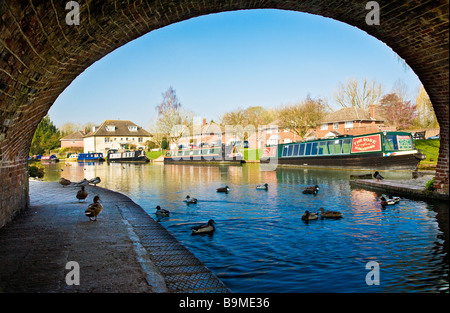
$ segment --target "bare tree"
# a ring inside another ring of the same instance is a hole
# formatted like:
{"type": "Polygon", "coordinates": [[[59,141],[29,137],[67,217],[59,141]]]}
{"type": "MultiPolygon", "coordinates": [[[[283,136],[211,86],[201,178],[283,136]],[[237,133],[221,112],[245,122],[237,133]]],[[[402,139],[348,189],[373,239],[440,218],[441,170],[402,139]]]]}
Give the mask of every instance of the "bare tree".
{"type": "Polygon", "coordinates": [[[242,125],[244,122],[245,113],[244,115],[244,109],[240,108],[238,108],[238,109],[224,113],[222,117],[221,118],[221,124],[226,125],[242,125]]]}
{"type": "Polygon", "coordinates": [[[416,107],[418,115],[416,121],[418,127],[431,128],[440,127],[438,122],[430,99],[423,86],[419,90],[416,100],[416,107]]]}
{"type": "Polygon", "coordinates": [[[240,140],[247,140],[257,130],[260,125],[265,125],[271,122],[275,119],[275,113],[272,109],[268,110],[260,106],[253,106],[245,109],[239,108],[233,111],[227,112],[222,116],[222,124],[226,126],[226,130],[230,132],[240,140]]]}
{"type": "Polygon", "coordinates": [[[299,103],[280,106],[277,111],[278,115],[278,123],[280,127],[290,130],[303,138],[310,128],[312,128],[323,118],[326,113],[326,109],[327,105],[325,101],[321,99],[312,99],[308,96],[305,100],[299,103]]]}
{"type": "Polygon", "coordinates": [[[399,79],[395,81],[392,88],[391,93],[395,93],[402,101],[407,101],[408,95],[408,87],[405,82],[399,79]]]}
{"type": "Polygon", "coordinates": [[[82,125],[82,130],[86,132],[87,133],[91,132],[93,128],[93,127],[97,126],[95,124],[91,122],[88,122],[82,125]]]}
{"type": "Polygon", "coordinates": [[[361,82],[354,78],[347,80],[345,84],[339,82],[339,87],[335,94],[335,99],[338,104],[342,107],[353,107],[353,106],[367,110],[370,105],[377,103],[380,98],[382,94],[382,86],[374,81],[369,82],[367,78],[366,78],[361,82]]]}
{"type": "Polygon", "coordinates": [[[222,124],[227,125],[240,125],[244,127],[251,125],[255,126],[256,128],[260,125],[264,125],[272,122],[275,118],[275,114],[272,110],[268,110],[260,106],[253,106],[245,109],[239,108],[233,111],[227,112],[222,116],[222,124]]]}
{"type": "Polygon", "coordinates": [[[192,112],[181,109],[181,104],[178,99],[175,90],[170,86],[166,93],[162,93],[163,99],[160,105],[156,106],[156,109],[158,113],[158,117],[155,123],[155,133],[159,133],[165,135],[166,138],[174,141],[178,140],[186,130],[192,127],[194,114],[192,112]]]}
{"type": "Polygon", "coordinates": [[[158,115],[161,115],[172,110],[176,111],[180,109],[181,108],[181,104],[178,99],[176,95],[176,93],[172,86],[170,86],[166,92],[162,93],[163,99],[163,100],[160,105],[156,106],[156,109],[158,113],[158,115]]]}
{"type": "Polygon", "coordinates": [[[79,123],[68,122],[59,127],[58,128],[60,131],[62,136],[66,136],[82,129],[79,123]]]}

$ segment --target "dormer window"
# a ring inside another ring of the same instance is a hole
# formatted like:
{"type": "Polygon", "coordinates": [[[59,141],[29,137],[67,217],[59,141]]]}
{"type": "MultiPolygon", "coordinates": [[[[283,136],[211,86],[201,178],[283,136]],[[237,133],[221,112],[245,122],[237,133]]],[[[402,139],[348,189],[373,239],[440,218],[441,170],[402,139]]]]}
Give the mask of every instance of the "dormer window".
{"type": "Polygon", "coordinates": [[[111,125],[107,125],[106,127],[106,131],[110,132],[114,132],[115,130],[115,126],[111,125]]]}
{"type": "Polygon", "coordinates": [[[128,126],[129,131],[133,132],[137,132],[138,128],[137,130],[137,126],[128,126]]]}

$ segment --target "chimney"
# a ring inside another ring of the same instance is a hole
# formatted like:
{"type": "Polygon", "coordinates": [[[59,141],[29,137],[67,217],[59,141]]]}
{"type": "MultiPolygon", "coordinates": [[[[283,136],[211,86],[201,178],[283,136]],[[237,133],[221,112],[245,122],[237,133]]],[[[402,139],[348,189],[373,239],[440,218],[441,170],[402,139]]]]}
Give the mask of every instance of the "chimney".
{"type": "Polygon", "coordinates": [[[376,120],[374,119],[376,119],[375,116],[375,105],[370,105],[369,108],[369,118],[376,120]]]}
{"type": "Polygon", "coordinates": [[[206,124],[206,118],[203,118],[203,122],[202,126],[205,126],[206,124]]]}

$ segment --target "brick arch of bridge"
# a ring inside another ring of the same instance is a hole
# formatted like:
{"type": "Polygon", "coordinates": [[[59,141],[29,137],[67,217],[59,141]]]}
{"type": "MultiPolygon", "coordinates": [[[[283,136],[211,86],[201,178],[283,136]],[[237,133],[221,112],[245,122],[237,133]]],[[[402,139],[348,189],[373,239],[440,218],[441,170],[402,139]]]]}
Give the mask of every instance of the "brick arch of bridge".
{"type": "Polygon", "coordinates": [[[322,0],[287,1],[283,0],[205,0],[201,1],[183,0],[170,1],[152,0],[103,1],[85,0],[75,1],[79,6],[80,25],[66,25],[66,15],[73,11],[65,8],[69,1],[51,0],[5,0],[0,2],[0,208],[0,227],[28,204],[27,158],[32,137],[38,124],[59,95],[79,74],[93,63],[115,49],[151,31],[182,20],[213,13],[245,9],[259,9],[266,8],[299,11],[324,16],[353,25],[384,42],[406,61],[419,77],[431,98],[441,129],[441,145],[436,174],[436,187],[448,190],[449,84],[449,56],[448,15],[449,4],[447,0],[420,1],[416,0],[379,0],[380,14],[380,25],[367,25],[365,16],[371,11],[366,8],[367,1],[322,0]]]}

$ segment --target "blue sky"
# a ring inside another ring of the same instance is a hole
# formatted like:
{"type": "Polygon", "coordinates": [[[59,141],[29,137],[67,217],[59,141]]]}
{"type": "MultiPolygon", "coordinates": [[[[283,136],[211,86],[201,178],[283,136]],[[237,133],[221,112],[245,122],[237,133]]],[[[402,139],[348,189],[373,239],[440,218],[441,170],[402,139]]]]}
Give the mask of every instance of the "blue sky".
{"type": "Polygon", "coordinates": [[[130,120],[147,129],[156,115],[155,106],[162,102],[162,93],[172,86],[176,91],[183,108],[192,111],[199,117],[216,120],[223,113],[234,109],[260,105],[267,108],[303,100],[306,96],[326,98],[331,106],[335,105],[334,94],[340,82],[345,82],[347,78],[353,78],[374,80],[382,84],[384,92],[389,92],[396,81],[401,80],[407,85],[410,98],[414,100],[421,83],[413,71],[402,64],[393,50],[380,41],[355,27],[324,17],[297,12],[276,10],[246,10],[208,15],[177,23],[149,33],[112,52],[95,63],[78,76],[56,101],[49,112],[52,121],[58,126],[68,122],[83,123],[92,122],[98,124],[107,119],[117,119],[130,120]]]}

